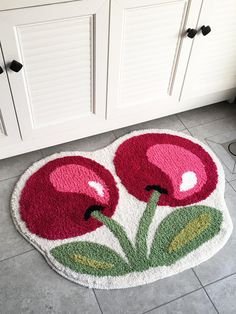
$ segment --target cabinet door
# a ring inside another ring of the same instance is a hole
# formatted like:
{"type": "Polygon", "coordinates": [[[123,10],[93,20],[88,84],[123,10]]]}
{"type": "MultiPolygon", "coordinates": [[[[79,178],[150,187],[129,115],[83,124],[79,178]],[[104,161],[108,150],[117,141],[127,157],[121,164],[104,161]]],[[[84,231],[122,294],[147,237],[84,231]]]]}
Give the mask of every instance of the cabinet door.
{"type": "Polygon", "coordinates": [[[16,116],[11,95],[7,77],[5,70],[5,66],[3,58],[1,51],[1,45],[0,47],[0,65],[1,69],[0,80],[0,133],[0,156],[3,152],[3,150],[7,148],[8,144],[14,143],[20,140],[20,133],[18,128],[16,116]]]}
{"type": "Polygon", "coordinates": [[[8,68],[8,73],[23,139],[31,140],[35,138],[45,139],[53,137],[57,141],[63,133],[77,134],[79,138],[91,124],[95,125],[105,118],[106,94],[107,52],[109,0],[85,0],[61,4],[28,8],[3,12],[0,13],[0,37],[8,68]],[[9,69],[12,59],[24,64],[22,70],[17,73],[9,69]]]}
{"type": "Polygon", "coordinates": [[[206,95],[227,90],[232,88],[236,88],[236,0],[226,0],[222,1],[218,0],[204,0],[204,1],[198,25],[199,34],[195,38],[184,85],[182,99],[206,95]],[[200,30],[203,25],[211,27],[212,31],[207,35],[203,36],[200,30]]]}
{"type": "Polygon", "coordinates": [[[153,118],[178,111],[177,101],[180,94],[181,87],[192,43],[192,39],[186,37],[186,29],[196,27],[201,4],[201,0],[192,1],[186,0],[112,0],[111,15],[110,49],[109,62],[108,116],[127,116],[134,115],[138,116],[142,119],[153,118]]]}

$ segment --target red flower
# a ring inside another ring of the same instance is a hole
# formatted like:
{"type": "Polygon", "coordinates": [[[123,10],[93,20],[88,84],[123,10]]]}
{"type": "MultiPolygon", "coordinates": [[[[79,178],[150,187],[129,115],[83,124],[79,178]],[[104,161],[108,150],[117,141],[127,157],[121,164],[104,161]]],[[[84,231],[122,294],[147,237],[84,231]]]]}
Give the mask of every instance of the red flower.
{"type": "Polygon", "coordinates": [[[52,240],[63,239],[82,235],[89,232],[93,231],[103,224],[89,215],[95,209],[103,209],[104,215],[111,217],[115,210],[118,200],[118,190],[113,177],[110,172],[101,165],[90,159],[79,156],[68,156],[50,161],[42,167],[29,178],[22,192],[20,200],[20,211],[21,217],[31,232],[41,237],[52,240]]]}
{"type": "Polygon", "coordinates": [[[114,159],[114,163],[117,174],[120,178],[122,183],[131,194],[141,201],[148,202],[153,189],[163,189],[158,205],[183,206],[198,202],[208,197],[216,187],[218,177],[216,165],[209,154],[199,145],[187,139],[175,135],[154,133],[150,133],[132,137],[121,144],[118,148],[114,159]]]}

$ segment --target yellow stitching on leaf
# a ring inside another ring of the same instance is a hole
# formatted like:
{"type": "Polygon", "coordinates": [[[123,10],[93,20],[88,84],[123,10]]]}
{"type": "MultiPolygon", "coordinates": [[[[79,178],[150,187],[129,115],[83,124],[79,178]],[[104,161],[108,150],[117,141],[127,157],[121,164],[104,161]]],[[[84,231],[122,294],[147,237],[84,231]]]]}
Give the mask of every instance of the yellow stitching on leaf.
{"type": "Polygon", "coordinates": [[[208,228],[208,227],[211,223],[211,218],[208,213],[204,213],[200,215],[195,219],[187,224],[185,228],[181,230],[181,232],[175,236],[173,240],[171,242],[168,248],[169,253],[176,251],[192,240],[196,237],[203,231],[208,228]]]}
{"type": "Polygon", "coordinates": [[[88,266],[98,269],[109,269],[114,267],[114,265],[110,263],[97,261],[93,259],[89,259],[89,258],[78,254],[74,254],[71,256],[74,261],[82,264],[88,266]]]}

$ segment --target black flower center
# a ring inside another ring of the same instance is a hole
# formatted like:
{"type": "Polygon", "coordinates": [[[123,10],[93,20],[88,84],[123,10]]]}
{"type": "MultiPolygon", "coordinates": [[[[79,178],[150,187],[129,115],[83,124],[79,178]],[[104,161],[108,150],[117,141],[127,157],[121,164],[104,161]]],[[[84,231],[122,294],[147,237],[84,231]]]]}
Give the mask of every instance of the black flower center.
{"type": "Polygon", "coordinates": [[[159,192],[161,194],[168,194],[168,193],[167,189],[163,188],[158,185],[147,185],[145,189],[146,191],[150,191],[154,190],[159,192]]]}
{"type": "Polygon", "coordinates": [[[102,211],[105,207],[101,205],[90,205],[92,206],[88,207],[86,211],[85,210],[84,219],[87,221],[91,216],[92,212],[97,211],[102,211]]]}

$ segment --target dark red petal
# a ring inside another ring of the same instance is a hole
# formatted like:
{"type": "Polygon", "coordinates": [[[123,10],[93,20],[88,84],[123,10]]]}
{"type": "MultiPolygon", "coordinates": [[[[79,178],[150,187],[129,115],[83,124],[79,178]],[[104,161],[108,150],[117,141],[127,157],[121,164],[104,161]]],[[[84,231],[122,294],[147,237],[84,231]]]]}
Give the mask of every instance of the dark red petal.
{"type": "Polygon", "coordinates": [[[142,201],[147,202],[150,196],[151,190],[149,193],[145,188],[149,185],[155,185],[167,190],[168,194],[162,195],[159,201],[159,205],[179,206],[183,206],[201,201],[209,196],[215,188],[218,180],[217,167],[209,154],[199,145],[185,138],[175,135],[160,133],[148,133],[137,136],[131,137],[120,145],[117,150],[114,159],[114,163],[117,175],[120,177],[122,183],[131,195],[142,201]],[[196,173],[199,185],[196,189],[189,190],[188,192],[184,191],[182,195],[178,189],[180,189],[180,180],[175,177],[182,175],[188,171],[196,173]],[[148,152],[152,147],[164,147],[162,153],[157,159],[148,157],[148,152]],[[178,150],[179,146],[179,155],[184,157],[181,165],[181,159],[176,160],[173,156],[177,156],[178,150]],[[170,152],[171,148],[175,148],[175,152],[170,152]],[[187,165],[188,158],[189,158],[189,168],[187,165]],[[170,171],[173,166],[173,172],[170,171]],[[167,153],[164,149],[168,149],[167,153]],[[190,159],[188,156],[192,156],[190,159]]]}
{"type": "Polygon", "coordinates": [[[86,221],[84,215],[87,209],[93,205],[102,205],[102,198],[95,197],[90,193],[64,192],[56,190],[50,180],[50,174],[56,169],[65,165],[79,165],[91,170],[91,173],[95,173],[106,186],[108,195],[104,200],[105,208],[103,213],[111,218],[114,212],[118,202],[118,191],[115,180],[110,172],[105,167],[90,159],[79,156],[69,156],[50,161],[33,174],[27,181],[22,191],[20,201],[20,213],[28,228],[31,232],[41,237],[53,240],[62,239],[79,236],[95,230],[103,224],[92,218],[86,221]]]}

